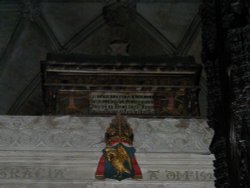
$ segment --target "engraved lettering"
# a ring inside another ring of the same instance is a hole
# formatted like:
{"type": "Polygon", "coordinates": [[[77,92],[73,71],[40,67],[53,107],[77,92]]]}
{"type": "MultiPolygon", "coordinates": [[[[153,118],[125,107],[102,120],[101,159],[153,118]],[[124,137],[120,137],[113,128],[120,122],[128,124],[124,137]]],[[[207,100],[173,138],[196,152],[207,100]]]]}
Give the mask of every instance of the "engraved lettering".
{"type": "Polygon", "coordinates": [[[177,180],[180,181],[178,180],[182,181],[186,181],[187,179],[187,172],[186,171],[184,172],[177,171],[177,180]]]}
{"type": "MultiPolygon", "coordinates": [[[[213,181],[214,179],[213,173],[209,172],[201,171],[175,171],[165,170],[165,175],[164,177],[163,175],[163,180],[168,181],[213,181]]],[[[148,172],[149,174],[149,178],[150,180],[154,180],[159,179],[159,175],[164,173],[159,170],[149,170],[148,172]]]]}
{"type": "Polygon", "coordinates": [[[37,168],[19,167],[12,167],[10,168],[6,167],[4,168],[0,168],[0,178],[3,179],[10,179],[8,178],[19,179],[65,179],[64,173],[65,169],[61,169],[47,168],[37,168]]]}
{"type": "Polygon", "coordinates": [[[166,179],[170,181],[176,180],[177,176],[175,172],[170,171],[166,170],[166,179]]]}
{"type": "Polygon", "coordinates": [[[186,171],[187,175],[188,176],[186,176],[188,181],[194,181],[196,179],[195,174],[193,171],[186,171]]]}
{"type": "Polygon", "coordinates": [[[136,93],[128,95],[127,94],[117,93],[108,93],[102,94],[104,93],[92,92],[90,98],[90,112],[93,113],[114,113],[118,112],[128,114],[128,113],[133,114],[154,114],[154,101],[153,94],[151,93],[141,94],[143,93],[136,93]]]}
{"type": "Polygon", "coordinates": [[[206,173],[205,172],[201,172],[200,174],[200,178],[199,179],[203,181],[207,180],[206,179],[206,173]]]}
{"type": "Polygon", "coordinates": [[[160,172],[159,170],[155,171],[154,170],[150,170],[147,172],[151,175],[149,176],[150,180],[155,180],[159,179],[158,174],[159,176],[160,172]]]}

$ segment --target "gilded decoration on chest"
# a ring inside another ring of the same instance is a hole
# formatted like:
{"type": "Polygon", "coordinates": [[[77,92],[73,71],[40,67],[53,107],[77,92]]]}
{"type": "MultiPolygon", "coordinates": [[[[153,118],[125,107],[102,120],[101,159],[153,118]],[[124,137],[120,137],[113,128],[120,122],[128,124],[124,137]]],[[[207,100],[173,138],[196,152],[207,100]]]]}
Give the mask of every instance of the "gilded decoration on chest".
{"type": "Polygon", "coordinates": [[[171,58],[163,56],[147,57],[119,56],[89,56],[77,54],[67,55],[61,55],[49,54],[46,61],[42,61],[44,100],[47,107],[47,113],[64,115],[69,114],[73,115],[108,116],[118,113],[126,115],[141,117],[199,117],[199,111],[198,96],[199,92],[199,82],[201,66],[195,63],[194,59],[190,57],[171,58]]]}

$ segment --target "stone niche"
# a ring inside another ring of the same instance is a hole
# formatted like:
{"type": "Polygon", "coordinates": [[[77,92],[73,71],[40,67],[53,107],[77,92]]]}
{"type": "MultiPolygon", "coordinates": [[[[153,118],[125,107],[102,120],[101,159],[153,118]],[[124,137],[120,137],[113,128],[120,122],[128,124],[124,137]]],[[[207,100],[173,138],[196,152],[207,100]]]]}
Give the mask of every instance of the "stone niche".
{"type": "Polygon", "coordinates": [[[213,132],[207,125],[205,120],[199,119],[169,119],[137,118],[127,118],[134,132],[134,145],[137,150],[136,156],[143,174],[143,179],[139,181],[127,179],[120,182],[115,180],[96,180],[94,174],[103,149],[105,145],[104,140],[104,134],[113,117],[83,117],[61,116],[0,116],[0,188],[58,188],[70,188],[97,188],[136,187],[141,188],[145,187],[152,188],[210,188],[214,187],[213,165],[214,156],[210,153],[208,148],[212,138],[213,132]]]}

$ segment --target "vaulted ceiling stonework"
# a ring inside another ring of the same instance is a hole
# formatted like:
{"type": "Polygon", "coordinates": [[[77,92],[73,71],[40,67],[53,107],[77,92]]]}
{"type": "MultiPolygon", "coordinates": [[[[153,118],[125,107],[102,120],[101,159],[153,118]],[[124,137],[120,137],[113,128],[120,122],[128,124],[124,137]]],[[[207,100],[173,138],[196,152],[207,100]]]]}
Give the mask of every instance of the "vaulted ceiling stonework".
{"type": "MultiPolygon", "coordinates": [[[[110,43],[118,37],[129,43],[129,55],[135,55],[146,56],[155,55],[182,56],[191,55],[195,57],[197,63],[201,63],[200,53],[201,49],[200,17],[199,12],[200,0],[153,0],[121,1],[128,4],[128,9],[132,9],[133,13],[133,19],[122,28],[121,31],[113,30],[111,26],[107,24],[103,16],[103,8],[114,1],[94,0],[23,0],[25,1],[17,0],[10,1],[6,0],[0,2],[0,69],[0,114],[24,114],[37,115],[43,113],[43,106],[40,75],[40,61],[46,59],[46,54],[52,52],[68,54],[69,53],[79,53],[95,55],[102,54],[108,54],[110,49],[110,43]]],[[[205,75],[202,76],[201,83],[201,97],[202,115],[205,116],[206,102],[205,75]]]]}

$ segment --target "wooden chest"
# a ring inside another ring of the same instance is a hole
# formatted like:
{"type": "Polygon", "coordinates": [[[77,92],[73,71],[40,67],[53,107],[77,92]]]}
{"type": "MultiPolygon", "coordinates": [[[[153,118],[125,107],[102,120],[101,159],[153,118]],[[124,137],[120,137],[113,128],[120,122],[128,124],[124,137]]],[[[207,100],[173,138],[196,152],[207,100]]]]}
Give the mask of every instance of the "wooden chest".
{"type": "Polygon", "coordinates": [[[46,61],[41,62],[42,81],[44,96],[44,101],[46,105],[48,114],[56,114],[89,115],[87,116],[96,115],[113,115],[119,113],[126,115],[148,117],[195,117],[199,116],[199,106],[198,101],[199,85],[199,81],[201,70],[201,66],[195,63],[193,57],[181,57],[171,58],[164,56],[149,57],[113,56],[89,56],[77,54],[67,55],[48,54],[46,61]]]}

